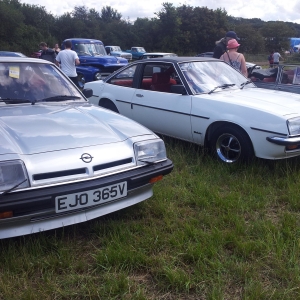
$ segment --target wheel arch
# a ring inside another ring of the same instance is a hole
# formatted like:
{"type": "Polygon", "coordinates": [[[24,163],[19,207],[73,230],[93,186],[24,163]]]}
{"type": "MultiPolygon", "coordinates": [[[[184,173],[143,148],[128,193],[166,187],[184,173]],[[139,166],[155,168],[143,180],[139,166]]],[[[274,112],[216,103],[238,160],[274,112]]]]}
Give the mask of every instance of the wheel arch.
{"type": "Polygon", "coordinates": [[[210,143],[211,140],[214,132],[221,127],[223,127],[227,125],[230,126],[234,127],[243,131],[249,140],[252,146],[253,152],[255,155],[255,149],[253,145],[253,142],[247,131],[241,126],[235,123],[226,121],[217,121],[211,124],[210,124],[206,131],[204,145],[206,146],[204,147],[209,147],[210,143]]]}
{"type": "Polygon", "coordinates": [[[110,99],[105,97],[101,98],[100,97],[98,104],[101,107],[103,107],[111,110],[115,112],[119,113],[119,111],[117,107],[114,102],[110,99]]]}

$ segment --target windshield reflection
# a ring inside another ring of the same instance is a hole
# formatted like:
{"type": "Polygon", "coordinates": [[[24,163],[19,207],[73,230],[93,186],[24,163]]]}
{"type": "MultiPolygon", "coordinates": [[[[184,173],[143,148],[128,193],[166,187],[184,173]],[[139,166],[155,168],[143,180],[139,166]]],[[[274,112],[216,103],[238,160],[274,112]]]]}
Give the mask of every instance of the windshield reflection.
{"type": "MultiPolygon", "coordinates": [[[[179,65],[186,80],[190,88],[194,94],[207,93],[219,86],[228,85],[228,84],[233,85],[228,89],[225,90],[239,89],[242,84],[246,81],[246,78],[240,73],[234,69],[224,62],[220,61],[209,61],[205,62],[196,62],[180,63],[179,65]]],[[[244,88],[255,87],[255,84],[249,84],[244,88]]]]}
{"type": "Polygon", "coordinates": [[[116,47],[112,47],[112,51],[121,52],[122,51],[120,47],[118,46],[114,46],[116,47]]]}
{"type": "Polygon", "coordinates": [[[82,43],[78,44],[75,44],[74,49],[77,53],[79,55],[95,56],[99,55],[103,56],[107,55],[106,51],[103,45],[101,44],[82,43]]]}
{"type": "MultiPolygon", "coordinates": [[[[85,101],[80,93],[67,78],[63,76],[57,68],[53,65],[43,63],[19,62],[12,62],[10,63],[0,63],[0,100],[8,99],[10,104],[16,99],[21,100],[38,101],[42,101],[47,98],[61,96],[61,95],[70,96],[74,102],[74,96],[78,97],[79,101],[85,101]]],[[[67,102],[70,99],[66,98],[67,102]]]]}

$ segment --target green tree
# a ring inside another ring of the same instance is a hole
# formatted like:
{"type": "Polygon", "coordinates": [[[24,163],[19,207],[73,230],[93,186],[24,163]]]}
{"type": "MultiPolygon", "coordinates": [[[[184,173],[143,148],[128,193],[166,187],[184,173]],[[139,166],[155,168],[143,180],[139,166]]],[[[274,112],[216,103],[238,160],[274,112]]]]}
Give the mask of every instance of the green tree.
{"type": "Polygon", "coordinates": [[[265,47],[268,51],[272,50],[276,50],[282,51],[285,49],[289,49],[290,47],[289,37],[293,37],[296,33],[294,29],[289,26],[284,22],[280,21],[268,21],[270,22],[266,22],[260,30],[260,32],[265,39],[265,47]]]}
{"type": "Polygon", "coordinates": [[[106,6],[102,8],[101,13],[101,19],[106,22],[117,21],[121,20],[122,15],[116,10],[109,6],[106,6]]]}
{"type": "Polygon", "coordinates": [[[13,1],[7,0],[9,1],[0,1],[0,20],[1,18],[0,27],[0,50],[5,50],[22,51],[20,40],[22,40],[22,35],[25,29],[24,26],[24,16],[20,9],[20,3],[15,0],[11,0],[13,1]]]}
{"type": "Polygon", "coordinates": [[[237,26],[236,26],[235,30],[237,34],[240,39],[239,43],[241,44],[240,51],[241,52],[245,54],[248,53],[253,53],[251,54],[260,53],[264,53],[265,51],[265,42],[264,38],[259,31],[255,30],[250,24],[242,24],[237,26]]]}
{"type": "Polygon", "coordinates": [[[173,49],[173,51],[177,52],[181,50],[181,30],[180,32],[181,19],[178,14],[177,10],[172,3],[166,2],[162,4],[163,8],[159,12],[155,13],[159,20],[158,26],[159,28],[158,34],[159,38],[159,42],[157,46],[159,46],[160,51],[169,52],[173,49]]]}

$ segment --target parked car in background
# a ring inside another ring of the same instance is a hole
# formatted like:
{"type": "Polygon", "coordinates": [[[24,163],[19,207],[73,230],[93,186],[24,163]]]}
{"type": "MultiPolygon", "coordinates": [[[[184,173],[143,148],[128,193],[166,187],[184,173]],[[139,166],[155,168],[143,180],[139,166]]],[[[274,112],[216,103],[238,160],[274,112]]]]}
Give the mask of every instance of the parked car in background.
{"type": "Polygon", "coordinates": [[[251,80],[255,83],[257,87],[262,88],[282,91],[300,94],[300,65],[292,64],[281,64],[277,66],[279,67],[258,70],[256,69],[253,70],[250,75],[251,80]]]}
{"type": "Polygon", "coordinates": [[[146,50],[142,47],[133,47],[129,50],[125,50],[125,52],[133,54],[132,55],[132,59],[140,59],[141,56],[145,53],[146,53],[146,50]]]}
{"type": "Polygon", "coordinates": [[[147,52],[145,53],[139,58],[142,59],[156,58],[161,57],[170,57],[177,56],[177,54],[171,53],[157,52],[149,53],[147,52]]]}
{"type": "Polygon", "coordinates": [[[74,38],[70,38],[63,41],[61,49],[63,50],[65,41],[67,40],[71,41],[72,45],[72,50],[76,51],[78,55],[80,61],[80,65],[76,66],[76,69],[78,76],[79,87],[83,88],[85,83],[87,82],[104,79],[105,78],[116,70],[123,66],[128,64],[128,60],[121,57],[116,57],[107,55],[104,45],[101,41],[93,39],[74,38]]]}
{"type": "Polygon", "coordinates": [[[114,56],[117,57],[122,57],[128,60],[128,61],[132,60],[132,54],[127,52],[123,52],[119,46],[105,46],[105,49],[108,55],[114,56]]]}
{"type": "Polygon", "coordinates": [[[211,57],[212,59],[213,55],[213,52],[205,52],[203,53],[197,54],[196,57],[211,57]]]}
{"type": "Polygon", "coordinates": [[[174,165],[167,158],[164,142],[150,130],[123,116],[90,104],[86,99],[92,95],[92,90],[85,89],[81,92],[60,69],[53,64],[44,60],[30,58],[0,57],[0,211],[0,239],[25,235],[87,221],[138,203],[151,197],[153,184],[171,171],[174,165]]]}
{"type": "Polygon", "coordinates": [[[28,57],[22,53],[18,52],[4,51],[0,51],[0,57],[5,56],[5,57],[9,56],[10,57],[28,57]]]}
{"type": "Polygon", "coordinates": [[[88,100],[93,104],[108,108],[127,116],[149,128],[155,132],[205,146],[210,149],[218,159],[227,164],[248,160],[255,156],[266,159],[282,159],[300,155],[300,95],[262,89],[257,88],[254,83],[224,61],[205,57],[169,57],[136,61],[121,69],[107,78],[104,82],[92,82],[86,85],[94,91],[93,96],[88,100]]]}

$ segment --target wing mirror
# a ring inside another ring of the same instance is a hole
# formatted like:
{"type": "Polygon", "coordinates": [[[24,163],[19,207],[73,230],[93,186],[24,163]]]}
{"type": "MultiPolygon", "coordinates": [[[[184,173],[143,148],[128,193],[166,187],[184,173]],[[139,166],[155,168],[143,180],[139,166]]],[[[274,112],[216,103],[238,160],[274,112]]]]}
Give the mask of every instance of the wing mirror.
{"type": "Polygon", "coordinates": [[[184,95],[187,95],[187,92],[184,86],[179,84],[175,85],[171,85],[171,87],[170,92],[172,93],[184,95]]]}
{"type": "Polygon", "coordinates": [[[89,98],[93,96],[93,90],[89,88],[85,89],[82,90],[83,95],[87,98],[89,98]]]}

